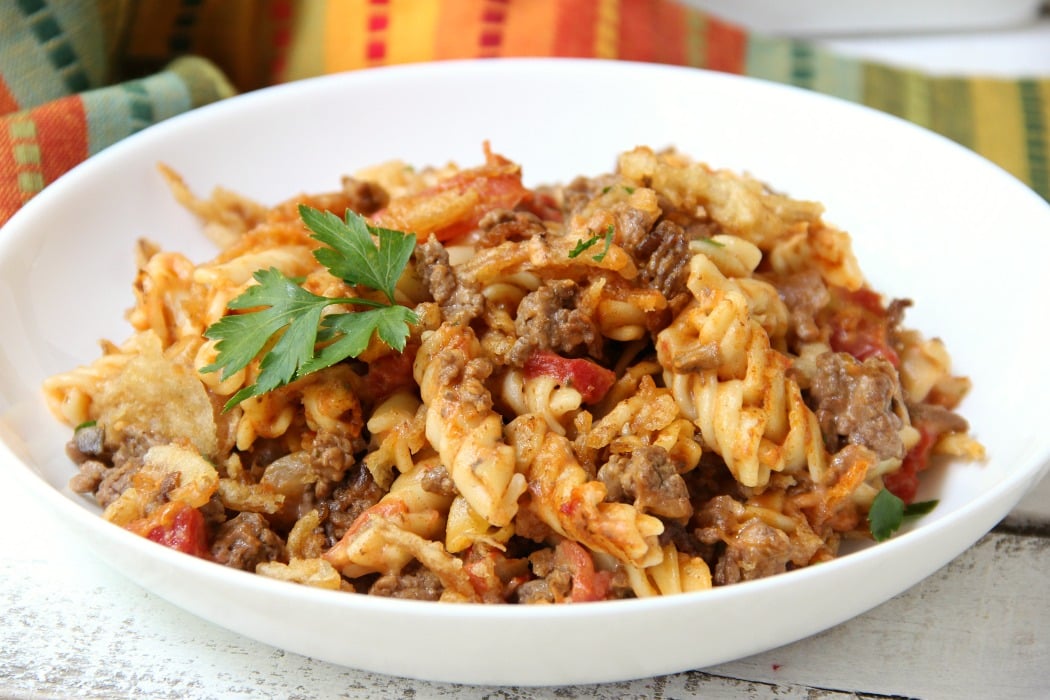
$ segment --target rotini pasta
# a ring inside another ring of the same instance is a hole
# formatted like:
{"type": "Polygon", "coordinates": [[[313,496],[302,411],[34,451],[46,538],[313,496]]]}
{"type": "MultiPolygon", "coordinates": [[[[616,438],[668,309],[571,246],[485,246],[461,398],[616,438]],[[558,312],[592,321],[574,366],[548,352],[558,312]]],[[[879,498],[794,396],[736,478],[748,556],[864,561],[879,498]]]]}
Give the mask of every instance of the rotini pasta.
{"type": "Polygon", "coordinates": [[[131,337],[119,345],[106,341],[98,360],[45,381],[44,397],[57,418],[76,428],[68,451],[79,468],[70,488],[93,496],[107,520],[180,551],[284,581],[347,592],[442,601],[539,604],[683,594],[784,572],[833,558],[843,538],[869,536],[868,509],[883,489],[910,503],[922,472],[937,455],[980,460],[983,450],[956,409],[970,381],[953,373],[946,345],[902,324],[908,300],[885,301],[867,286],[846,233],[823,221],[821,205],[780,195],[752,177],[713,169],[678,152],[639,147],[620,155],[615,171],[558,185],[526,188],[518,166],[486,147],[483,165],[414,169],[393,161],[347,176],[335,192],[301,196],[269,208],[222,189],[200,200],[172,169],[161,168],[177,199],[198,216],[221,252],[202,265],[140,241],[131,337]],[[352,297],[379,303],[376,291],[336,276],[314,255],[323,245],[297,216],[300,203],[342,216],[348,209],[381,226],[416,233],[414,254],[386,295],[414,312],[402,352],[371,336],[361,352],[234,402],[266,372],[260,356],[229,375],[212,371],[221,350],[206,331],[238,310],[229,304],[258,282],[259,270],[277,270],[312,294],[338,299],[338,313],[357,314],[352,297]]]}

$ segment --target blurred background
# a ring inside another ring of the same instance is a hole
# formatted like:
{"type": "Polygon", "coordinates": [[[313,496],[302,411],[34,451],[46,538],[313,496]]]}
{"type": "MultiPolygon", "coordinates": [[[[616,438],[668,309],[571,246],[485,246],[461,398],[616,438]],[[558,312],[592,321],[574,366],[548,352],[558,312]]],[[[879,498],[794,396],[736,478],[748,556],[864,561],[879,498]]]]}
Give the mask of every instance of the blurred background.
{"type": "Polygon", "coordinates": [[[882,110],[937,132],[985,156],[1050,200],[1050,2],[1037,0],[0,0],[0,224],[66,170],[115,142],[158,121],[235,94],[318,75],[424,61],[528,56],[615,59],[691,66],[791,84],[882,110]]]}

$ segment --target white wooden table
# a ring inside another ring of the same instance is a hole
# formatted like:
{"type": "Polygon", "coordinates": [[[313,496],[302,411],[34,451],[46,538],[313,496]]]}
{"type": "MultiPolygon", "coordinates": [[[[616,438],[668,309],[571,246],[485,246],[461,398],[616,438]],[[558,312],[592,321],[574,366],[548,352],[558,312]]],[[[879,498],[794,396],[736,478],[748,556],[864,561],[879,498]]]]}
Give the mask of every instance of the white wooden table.
{"type": "Polygon", "coordinates": [[[1050,477],[1042,482],[1000,526],[939,572],[902,595],[853,620],[814,637],[743,660],[672,676],[597,686],[531,689],[468,687],[405,680],[352,670],[289,653],[246,639],[193,616],[136,586],[71,543],[58,524],[49,521],[22,481],[0,467],[0,491],[5,497],[0,519],[0,698],[184,699],[189,698],[498,698],[767,698],[1050,698],[1050,477]]]}

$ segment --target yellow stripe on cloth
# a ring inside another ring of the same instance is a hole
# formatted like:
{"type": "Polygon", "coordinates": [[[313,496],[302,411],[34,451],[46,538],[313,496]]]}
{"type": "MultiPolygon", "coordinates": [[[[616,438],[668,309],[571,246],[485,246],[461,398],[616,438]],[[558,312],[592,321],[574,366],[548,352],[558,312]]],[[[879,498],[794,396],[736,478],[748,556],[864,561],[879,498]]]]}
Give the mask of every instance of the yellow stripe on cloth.
{"type": "Polygon", "coordinates": [[[1019,178],[1027,178],[1027,162],[1019,91],[1017,82],[993,79],[974,79],[971,84],[974,130],[973,149],[996,163],[1019,178]]]}
{"type": "Polygon", "coordinates": [[[345,0],[341,2],[327,2],[323,28],[324,34],[322,38],[314,38],[323,42],[324,50],[324,72],[331,73],[361,69],[369,65],[366,56],[366,46],[367,36],[366,25],[362,18],[367,16],[370,4],[368,0],[345,0]]]}
{"type": "Polygon", "coordinates": [[[441,0],[416,0],[410,3],[411,8],[400,9],[404,2],[393,0],[390,7],[390,25],[387,31],[387,45],[386,62],[392,64],[396,64],[427,61],[435,55],[435,30],[441,8],[441,0]],[[405,13],[411,11],[411,21],[406,21],[405,13]]]}
{"type": "Polygon", "coordinates": [[[599,0],[597,8],[598,12],[595,28],[594,51],[595,58],[610,59],[618,58],[618,50],[620,30],[620,12],[618,0],[599,0]]]}

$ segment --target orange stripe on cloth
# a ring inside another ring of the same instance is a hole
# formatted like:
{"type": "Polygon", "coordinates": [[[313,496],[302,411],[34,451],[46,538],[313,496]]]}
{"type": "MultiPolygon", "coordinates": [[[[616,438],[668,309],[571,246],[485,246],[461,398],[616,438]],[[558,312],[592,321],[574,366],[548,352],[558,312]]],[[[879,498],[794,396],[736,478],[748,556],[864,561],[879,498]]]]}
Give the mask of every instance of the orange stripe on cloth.
{"type": "Polygon", "coordinates": [[[746,34],[740,27],[709,17],[707,25],[707,48],[708,52],[706,67],[713,70],[741,74],[745,71],[747,38],[746,34]]]}
{"type": "Polygon", "coordinates": [[[40,152],[35,124],[27,111],[9,115],[0,119],[0,225],[5,222],[30,198],[44,187],[45,183],[40,167],[40,152]]]}
{"type": "Polygon", "coordinates": [[[479,57],[482,43],[483,17],[487,0],[463,0],[459,2],[447,2],[442,4],[435,26],[434,51],[433,59],[437,60],[470,58],[479,57]]]}
{"type": "Polygon", "coordinates": [[[82,100],[74,95],[45,104],[31,110],[13,113],[0,119],[0,224],[4,223],[24,204],[41,190],[71,168],[88,157],[87,124],[82,100]]]}
{"type": "Polygon", "coordinates": [[[561,57],[593,57],[596,39],[596,34],[599,17],[599,0],[560,0],[558,7],[558,13],[553,30],[554,42],[552,54],[561,57]]]}
{"type": "Polygon", "coordinates": [[[42,105],[32,110],[32,116],[37,126],[37,138],[42,154],[42,171],[46,182],[51,183],[61,175],[87,158],[89,154],[88,127],[84,104],[80,97],[75,95],[42,105]]]}
{"type": "Polygon", "coordinates": [[[368,66],[366,48],[367,36],[366,23],[370,8],[370,0],[345,0],[341,2],[327,2],[323,25],[324,31],[324,72],[329,73],[360,69],[368,66]]]}
{"type": "Polygon", "coordinates": [[[551,56],[554,48],[554,32],[550,29],[555,26],[558,14],[559,0],[531,0],[527,2],[508,2],[507,13],[503,29],[502,56],[551,56]]]}
{"type": "Polygon", "coordinates": [[[0,75],[0,115],[8,114],[12,112],[17,111],[19,106],[17,101],[4,80],[2,75],[0,75]]]}

